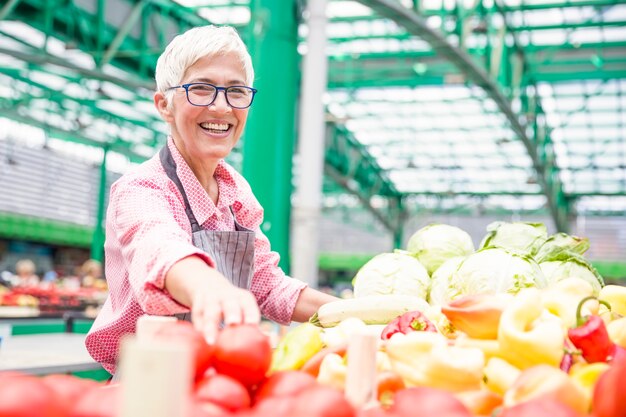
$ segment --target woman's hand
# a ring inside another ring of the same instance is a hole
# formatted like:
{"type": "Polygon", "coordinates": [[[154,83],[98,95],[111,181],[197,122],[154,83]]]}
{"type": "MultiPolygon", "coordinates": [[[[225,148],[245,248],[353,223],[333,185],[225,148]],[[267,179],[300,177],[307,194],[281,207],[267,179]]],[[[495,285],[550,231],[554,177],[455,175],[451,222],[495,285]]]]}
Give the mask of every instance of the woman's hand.
{"type": "Polygon", "coordinates": [[[243,323],[252,324],[258,324],[260,321],[260,312],[255,298],[250,291],[236,287],[227,281],[217,288],[213,288],[196,291],[192,299],[191,308],[194,327],[203,333],[208,343],[213,344],[216,338],[220,324],[223,321],[226,325],[243,323]]]}
{"type": "Polygon", "coordinates": [[[165,281],[165,288],[175,300],[191,309],[193,323],[195,328],[203,333],[208,343],[212,344],[215,340],[221,321],[227,324],[248,323],[257,325],[260,321],[260,311],[255,298],[251,292],[232,285],[226,277],[206,264],[203,260],[195,256],[190,256],[174,264],[167,274],[165,281]]]}

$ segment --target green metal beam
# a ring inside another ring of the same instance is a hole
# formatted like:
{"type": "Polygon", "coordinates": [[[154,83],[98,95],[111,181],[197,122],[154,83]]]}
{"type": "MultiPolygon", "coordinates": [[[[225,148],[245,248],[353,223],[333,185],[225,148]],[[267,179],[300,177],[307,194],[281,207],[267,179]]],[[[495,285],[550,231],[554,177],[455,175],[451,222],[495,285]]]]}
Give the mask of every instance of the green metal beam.
{"type": "Polygon", "coordinates": [[[255,31],[249,35],[248,43],[255,69],[255,86],[259,91],[250,110],[243,145],[243,174],[247,178],[259,201],[264,208],[264,222],[261,226],[262,231],[267,235],[272,245],[272,249],[281,255],[280,265],[288,274],[290,265],[289,258],[289,242],[292,183],[292,159],[295,146],[296,128],[295,124],[297,95],[299,83],[298,74],[297,34],[298,26],[295,0],[255,0],[251,5],[252,27],[255,31]]]}
{"type": "Polygon", "coordinates": [[[104,253],[105,231],[104,224],[107,188],[107,170],[106,168],[109,149],[105,146],[102,160],[100,164],[100,175],[98,192],[97,209],[96,218],[94,228],[94,232],[91,244],[91,258],[99,261],[103,260],[104,253]]]}
{"type": "Polygon", "coordinates": [[[423,18],[411,10],[392,0],[360,0],[364,5],[368,6],[381,15],[390,18],[410,32],[426,40],[437,53],[451,61],[462,72],[485,91],[493,100],[508,120],[512,129],[523,143],[531,159],[540,184],[546,196],[549,208],[556,226],[557,230],[568,230],[567,218],[563,216],[556,200],[559,190],[552,190],[548,180],[545,175],[546,167],[539,157],[537,147],[526,134],[527,127],[520,122],[518,115],[514,113],[507,98],[503,95],[498,86],[483,69],[478,66],[466,52],[451,45],[443,35],[431,29],[423,18]]]}
{"type": "Polygon", "coordinates": [[[89,79],[93,79],[97,80],[110,82],[120,86],[125,87],[131,90],[142,89],[154,91],[155,85],[153,81],[149,81],[133,79],[132,74],[130,74],[126,77],[119,77],[108,74],[100,70],[92,70],[78,66],[67,60],[54,56],[40,52],[36,53],[31,53],[0,47],[0,54],[7,55],[32,64],[37,64],[41,66],[48,65],[52,65],[68,69],[89,79]]]}

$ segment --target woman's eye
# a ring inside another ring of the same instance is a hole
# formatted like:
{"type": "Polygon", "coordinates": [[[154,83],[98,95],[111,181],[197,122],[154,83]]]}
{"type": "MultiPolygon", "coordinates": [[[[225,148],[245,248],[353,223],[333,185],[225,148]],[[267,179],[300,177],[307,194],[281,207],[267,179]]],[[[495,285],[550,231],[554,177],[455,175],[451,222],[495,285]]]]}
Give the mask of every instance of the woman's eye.
{"type": "Polygon", "coordinates": [[[211,87],[212,86],[199,85],[189,86],[189,91],[195,94],[212,94],[215,92],[215,88],[211,87]]]}

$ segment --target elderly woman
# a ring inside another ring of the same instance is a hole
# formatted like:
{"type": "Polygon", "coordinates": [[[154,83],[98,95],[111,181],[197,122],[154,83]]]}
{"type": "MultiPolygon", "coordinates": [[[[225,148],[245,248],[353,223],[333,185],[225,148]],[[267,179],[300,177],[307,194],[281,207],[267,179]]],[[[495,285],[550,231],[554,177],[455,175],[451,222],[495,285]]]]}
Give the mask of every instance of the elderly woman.
{"type": "Polygon", "coordinates": [[[136,320],[144,314],[189,318],[211,343],[215,338],[220,324],[259,323],[261,315],[282,324],[307,320],[319,306],[335,298],[308,287],[302,282],[286,276],[278,266],[279,255],[270,250],[270,243],[259,227],[263,219],[263,210],[245,179],[224,161],[241,137],[256,90],[251,87],[254,75],[250,57],[244,44],[233,28],[206,26],[192,29],[172,40],[157,62],[156,75],[157,91],[154,95],[155,106],[172,133],[158,154],[121,178],[112,186],[107,216],[105,252],[105,270],[110,294],[85,341],[90,354],[110,372],[115,373],[120,337],[135,331],[136,320]]]}

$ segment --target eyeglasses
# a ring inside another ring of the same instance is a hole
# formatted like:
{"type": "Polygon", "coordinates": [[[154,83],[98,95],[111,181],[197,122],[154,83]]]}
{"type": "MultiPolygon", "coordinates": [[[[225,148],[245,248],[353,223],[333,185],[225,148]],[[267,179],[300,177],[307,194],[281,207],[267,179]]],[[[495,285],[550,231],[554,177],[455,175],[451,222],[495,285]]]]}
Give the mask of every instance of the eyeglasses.
{"type": "Polygon", "coordinates": [[[185,89],[188,102],[192,105],[197,106],[210,106],[216,99],[219,91],[224,91],[226,102],[230,107],[238,109],[244,109],[250,107],[252,103],[257,90],[253,88],[245,86],[238,86],[220,87],[207,83],[190,83],[168,88],[167,90],[181,88],[185,89]]]}

